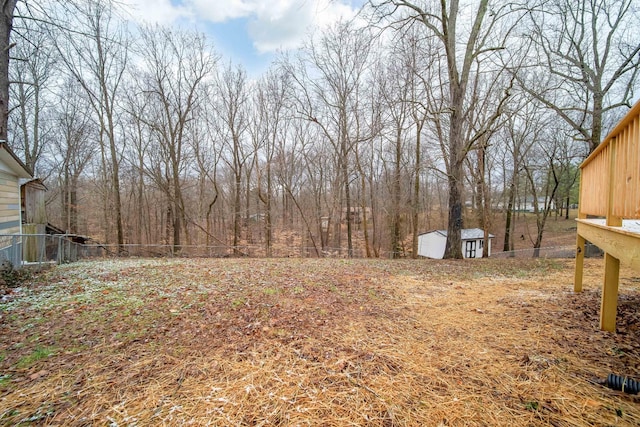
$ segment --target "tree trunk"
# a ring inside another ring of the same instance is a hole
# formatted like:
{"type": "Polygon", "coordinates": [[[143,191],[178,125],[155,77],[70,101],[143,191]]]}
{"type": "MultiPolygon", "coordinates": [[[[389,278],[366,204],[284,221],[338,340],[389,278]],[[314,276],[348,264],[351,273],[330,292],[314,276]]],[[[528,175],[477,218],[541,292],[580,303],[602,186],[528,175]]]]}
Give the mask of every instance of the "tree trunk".
{"type": "Polygon", "coordinates": [[[514,206],[515,198],[515,172],[513,178],[509,188],[508,202],[507,205],[505,227],[505,234],[503,247],[503,251],[507,252],[514,249],[511,244],[512,240],[511,238],[513,215],[514,206]]]}
{"type": "Polygon", "coordinates": [[[180,201],[181,196],[179,182],[174,182],[173,199],[173,253],[176,254],[180,253],[181,249],[181,236],[182,220],[180,201]]]}
{"type": "Polygon", "coordinates": [[[369,224],[369,218],[367,214],[366,178],[361,164],[358,150],[355,151],[356,162],[356,166],[361,179],[361,187],[360,207],[362,210],[362,223],[364,240],[366,257],[369,258],[372,256],[369,232],[368,228],[369,224]]]}
{"type": "Polygon", "coordinates": [[[138,210],[137,214],[138,220],[138,228],[136,231],[136,243],[141,245],[143,242],[142,236],[144,224],[143,206],[144,204],[144,157],[140,152],[138,160],[138,175],[137,198],[138,210]]]}
{"type": "Polygon", "coordinates": [[[401,159],[402,155],[401,138],[401,128],[399,125],[396,131],[396,137],[394,166],[393,189],[392,211],[391,238],[391,257],[394,259],[400,258],[401,248],[401,217],[400,213],[401,205],[401,159]]]}
{"type": "Polygon", "coordinates": [[[412,207],[412,225],[413,229],[412,242],[412,258],[415,259],[418,257],[418,240],[419,230],[418,223],[420,202],[419,204],[420,188],[421,160],[421,133],[424,121],[416,121],[416,139],[415,162],[415,171],[412,207]]]}
{"type": "Polygon", "coordinates": [[[70,233],[74,234],[78,233],[78,204],[77,200],[78,186],[78,175],[71,175],[69,185],[68,187],[69,195],[68,201],[69,205],[69,216],[68,229],[70,233]]]}
{"type": "Polygon", "coordinates": [[[474,51],[478,36],[488,5],[488,0],[480,0],[469,38],[466,42],[466,50],[464,54],[462,69],[459,71],[458,64],[459,59],[456,50],[456,44],[460,42],[456,38],[456,26],[459,10],[459,1],[453,0],[448,11],[446,11],[446,2],[441,2],[443,31],[442,38],[446,53],[448,75],[449,79],[449,91],[451,112],[449,134],[449,166],[448,175],[449,199],[448,232],[444,258],[463,258],[461,245],[461,231],[463,227],[462,209],[463,205],[463,164],[466,156],[463,130],[465,125],[464,102],[474,51]]]}
{"type": "Polygon", "coordinates": [[[9,76],[10,42],[14,11],[16,6],[17,0],[4,0],[2,3],[2,15],[0,18],[0,35],[2,39],[0,46],[0,142],[7,142],[8,132],[7,128],[9,109],[9,76]]]}
{"type": "Polygon", "coordinates": [[[485,175],[486,163],[486,156],[487,140],[484,138],[478,151],[478,177],[479,181],[478,188],[478,197],[480,200],[480,225],[483,231],[483,238],[484,240],[482,257],[485,258],[489,257],[489,230],[491,226],[489,217],[490,207],[490,195],[488,190],[485,175]]]}
{"type": "Polygon", "coordinates": [[[376,214],[377,210],[377,206],[374,202],[376,193],[376,188],[370,179],[369,186],[369,190],[370,194],[369,198],[371,202],[372,214],[371,218],[372,238],[372,245],[374,257],[378,258],[380,255],[380,249],[378,231],[376,214]]]}
{"type": "Polygon", "coordinates": [[[590,145],[590,153],[594,151],[600,143],[601,139],[602,127],[603,101],[603,93],[596,91],[593,95],[592,127],[591,140],[589,141],[590,145]]]}
{"type": "Polygon", "coordinates": [[[109,191],[106,189],[108,180],[108,165],[106,155],[104,138],[105,130],[103,126],[100,126],[99,136],[101,157],[101,163],[103,186],[103,201],[102,199],[103,219],[104,241],[108,244],[112,242],[111,235],[111,223],[109,214],[112,210],[110,204],[109,191]]]}
{"type": "MultiPolygon", "coordinates": [[[[114,205],[115,212],[117,241],[119,254],[123,250],[124,238],[122,219],[122,207],[120,191],[119,169],[118,152],[117,154],[115,124],[113,118],[113,99],[109,97],[109,92],[107,86],[106,77],[102,72],[105,70],[101,70],[101,76],[100,83],[103,96],[103,101],[105,104],[105,110],[107,117],[107,135],[109,143],[109,147],[111,160],[112,177],[112,187],[114,198],[114,205]]],[[[98,54],[101,59],[99,64],[105,64],[104,53],[102,50],[101,35],[98,33],[96,38],[97,44],[98,54]]]]}
{"type": "Polygon", "coordinates": [[[269,159],[266,164],[267,184],[267,191],[265,203],[265,239],[266,257],[272,257],[272,236],[273,232],[272,227],[272,188],[271,165],[271,160],[269,159]]]}
{"type": "Polygon", "coordinates": [[[447,240],[445,248],[444,258],[463,259],[462,252],[461,230],[463,229],[462,208],[462,194],[461,190],[462,184],[462,163],[454,162],[455,166],[452,164],[448,179],[448,184],[449,196],[448,201],[449,207],[447,233],[447,240]]]}
{"type": "Polygon", "coordinates": [[[451,120],[449,134],[449,153],[448,188],[449,192],[448,205],[449,211],[448,215],[447,238],[445,249],[444,258],[463,259],[462,250],[461,231],[463,228],[462,206],[463,168],[464,156],[462,152],[463,144],[462,140],[463,118],[461,114],[463,99],[463,89],[458,85],[451,83],[454,87],[451,88],[452,98],[452,107],[451,120]]]}
{"type": "Polygon", "coordinates": [[[241,214],[241,190],[242,182],[240,173],[236,172],[235,177],[234,197],[233,214],[233,240],[234,254],[239,256],[240,252],[238,246],[239,246],[241,235],[241,223],[242,219],[241,214]]]}
{"type": "Polygon", "coordinates": [[[352,228],[352,221],[351,202],[348,167],[348,156],[346,144],[346,141],[343,140],[341,148],[342,164],[341,163],[342,171],[342,177],[344,186],[346,211],[347,235],[347,239],[348,251],[347,255],[350,259],[353,255],[352,228]]]}

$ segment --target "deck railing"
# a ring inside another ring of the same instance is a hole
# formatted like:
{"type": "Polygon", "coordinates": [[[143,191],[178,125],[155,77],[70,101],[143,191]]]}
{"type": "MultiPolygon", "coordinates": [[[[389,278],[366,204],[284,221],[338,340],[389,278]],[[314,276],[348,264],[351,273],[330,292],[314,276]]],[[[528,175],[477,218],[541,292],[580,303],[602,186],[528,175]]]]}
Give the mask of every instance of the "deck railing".
{"type": "Polygon", "coordinates": [[[578,216],[576,261],[574,289],[577,293],[582,290],[583,266],[585,239],[590,241],[605,251],[605,267],[602,296],[600,325],[603,330],[615,331],[620,261],[640,270],[640,233],[628,231],[624,226],[624,220],[640,219],[640,101],[633,107],[586,160],[581,164],[580,198],[578,216]],[[589,216],[605,218],[599,222],[588,219],[589,216]]]}
{"type": "Polygon", "coordinates": [[[618,222],[622,219],[640,219],[640,101],[628,113],[625,117],[609,134],[598,147],[581,165],[581,179],[579,217],[585,218],[589,215],[604,217],[613,222],[618,222]]]}

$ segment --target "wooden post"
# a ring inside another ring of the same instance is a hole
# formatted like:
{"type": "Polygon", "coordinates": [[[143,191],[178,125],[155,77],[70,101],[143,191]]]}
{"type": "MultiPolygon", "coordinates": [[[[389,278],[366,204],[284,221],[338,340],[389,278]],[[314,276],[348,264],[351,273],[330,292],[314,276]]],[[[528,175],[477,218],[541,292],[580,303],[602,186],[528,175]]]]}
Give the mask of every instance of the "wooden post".
{"type": "Polygon", "coordinates": [[[574,287],[574,292],[582,292],[583,274],[584,257],[585,247],[585,239],[581,236],[577,234],[576,253],[575,264],[574,287]]]}
{"type": "MultiPolygon", "coordinates": [[[[619,272],[620,260],[605,252],[605,264],[604,281],[602,291],[600,325],[601,329],[611,332],[615,332],[617,311],[618,294],[619,272]]],[[[615,183],[615,170],[616,166],[615,162],[617,147],[616,140],[614,137],[610,143],[609,161],[608,192],[606,223],[607,226],[622,227],[622,218],[615,216],[613,212],[614,193],[615,183]]]]}
{"type": "Polygon", "coordinates": [[[616,326],[617,307],[618,297],[619,269],[620,261],[607,253],[605,255],[605,264],[604,281],[602,294],[600,328],[610,332],[615,332],[616,326]]]}
{"type": "MultiPolygon", "coordinates": [[[[574,292],[582,292],[583,278],[584,254],[585,250],[585,239],[577,233],[576,250],[575,264],[574,281],[574,292]]],[[[582,213],[581,205],[582,193],[582,178],[581,176],[579,187],[578,219],[582,219],[586,218],[586,214],[582,213]]]]}

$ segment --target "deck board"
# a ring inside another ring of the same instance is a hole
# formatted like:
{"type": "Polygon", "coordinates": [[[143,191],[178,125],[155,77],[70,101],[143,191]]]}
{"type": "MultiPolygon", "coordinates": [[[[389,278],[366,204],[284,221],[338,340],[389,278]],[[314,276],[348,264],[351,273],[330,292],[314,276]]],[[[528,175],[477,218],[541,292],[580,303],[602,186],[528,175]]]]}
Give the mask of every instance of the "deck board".
{"type": "Polygon", "coordinates": [[[602,250],[620,260],[623,264],[640,270],[640,220],[623,220],[622,227],[607,226],[604,219],[577,219],[578,226],[577,233],[581,236],[600,247],[602,250]]]}

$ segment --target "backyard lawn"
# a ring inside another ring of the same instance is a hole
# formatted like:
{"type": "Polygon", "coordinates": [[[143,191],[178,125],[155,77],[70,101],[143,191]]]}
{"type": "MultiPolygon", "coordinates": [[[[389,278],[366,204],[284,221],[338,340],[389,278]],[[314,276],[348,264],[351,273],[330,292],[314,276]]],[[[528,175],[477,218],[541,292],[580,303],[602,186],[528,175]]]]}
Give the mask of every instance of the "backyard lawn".
{"type": "Polygon", "coordinates": [[[81,262],[57,267],[35,275],[17,288],[2,288],[0,304],[0,425],[201,426],[447,426],[470,425],[513,426],[549,425],[560,426],[640,425],[640,398],[598,385],[611,372],[640,380],[640,276],[622,268],[618,334],[600,332],[598,323],[602,260],[586,260],[584,293],[572,293],[573,260],[495,259],[469,261],[302,259],[124,259],[81,262]]]}

